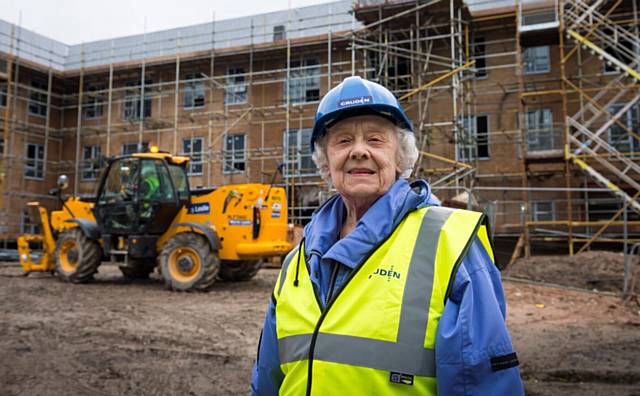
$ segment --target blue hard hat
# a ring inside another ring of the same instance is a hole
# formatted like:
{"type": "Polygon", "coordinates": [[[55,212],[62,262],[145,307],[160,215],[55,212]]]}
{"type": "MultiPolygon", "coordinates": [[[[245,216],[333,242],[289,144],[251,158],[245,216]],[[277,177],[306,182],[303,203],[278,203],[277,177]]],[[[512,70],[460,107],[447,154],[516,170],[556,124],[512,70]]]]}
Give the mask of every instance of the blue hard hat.
{"type": "Polygon", "coordinates": [[[316,140],[326,133],[326,130],[339,121],[351,117],[363,115],[377,115],[388,119],[396,125],[413,132],[413,124],[404,112],[399,102],[389,90],[381,85],[356,76],[345,78],[340,84],[329,91],[322,99],[317,109],[313,131],[310,143],[310,147],[312,151],[316,140]]]}

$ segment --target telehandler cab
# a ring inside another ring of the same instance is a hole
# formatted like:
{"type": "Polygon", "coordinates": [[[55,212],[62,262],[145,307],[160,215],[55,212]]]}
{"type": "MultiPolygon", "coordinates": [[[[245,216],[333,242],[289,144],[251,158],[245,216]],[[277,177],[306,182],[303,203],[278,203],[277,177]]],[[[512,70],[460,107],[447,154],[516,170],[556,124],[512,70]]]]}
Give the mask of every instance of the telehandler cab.
{"type": "Polygon", "coordinates": [[[74,197],[63,199],[61,194],[68,184],[66,175],[62,175],[58,181],[58,188],[49,192],[59,197],[63,209],[48,214],[47,210],[36,202],[28,205],[37,206],[42,223],[42,235],[22,235],[17,239],[22,269],[25,274],[34,271],[53,271],[63,280],[74,283],[81,283],[91,280],[103,261],[117,264],[126,278],[145,278],[158,266],[168,288],[181,291],[208,290],[218,277],[233,281],[248,280],[257,273],[264,258],[284,254],[292,248],[286,240],[287,226],[287,203],[284,189],[265,184],[244,184],[228,185],[213,189],[190,190],[187,174],[188,157],[171,155],[153,148],[151,152],[131,154],[110,160],[100,182],[94,202],[74,197]],[[39,261],[33,262],[30,246],[32,242],[42,242],[43,249],[39,261]]]}

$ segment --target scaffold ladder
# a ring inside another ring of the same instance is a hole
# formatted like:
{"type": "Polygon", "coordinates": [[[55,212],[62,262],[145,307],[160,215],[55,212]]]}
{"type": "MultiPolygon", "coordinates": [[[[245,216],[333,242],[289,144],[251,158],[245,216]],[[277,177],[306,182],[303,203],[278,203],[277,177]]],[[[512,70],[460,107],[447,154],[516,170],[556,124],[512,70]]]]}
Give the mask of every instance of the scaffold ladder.
{"type": "MultiPolygon", "coordinates": [[[[640,140],[638,133],[624,127],[620,120],[640,101],[640,94],[636,94],[629,100],[630,93],[636,90],[634,85],[640,82],[639,66],[640,62],[640,39],[636,36],[617,24],[608,17],[613,8],[604,15],[597,10],[606,1],[598,0],[589,3],[583,0],[565,0],[564,7],[565,34],[569,38],[601,59],[619,70],[621,74],[615,77],[593,97],[580,90],[581,95],[587,98],[588,103],[572,116],[567,116],[568,131],[566,154],[569,159],[598,183],[626,202],[635,211],[640,213],[640,204],[637,199],[627,193],[603,173],[608,172],[636,192],[640,192],[640,165],[626,153],[620,151],[602,136],[616,123],[636,139],[640,140]],[[613,114],[609,111],[614,104],[619,104],[622,100],[627,102],[613,114]],[[595,161],[599,166],[598,170],[591,164],[586,161],[595,161]],[[631,78],[633,84],[623,84],[624,80],[631,78]],[[597,42],[605,46],[610,51],[604,50],[597,42]],[[611,96],[610,92],[618,92],[611,96]],[[600,125],[594,132],[595,126],[600,125]],[[586,111],[591,113],[588,117],[586,111]]],[[[619,0],[613,7],[619,5],[619,0]]],[[[572,85],[574,89],[580,89],[572,85]]]]}

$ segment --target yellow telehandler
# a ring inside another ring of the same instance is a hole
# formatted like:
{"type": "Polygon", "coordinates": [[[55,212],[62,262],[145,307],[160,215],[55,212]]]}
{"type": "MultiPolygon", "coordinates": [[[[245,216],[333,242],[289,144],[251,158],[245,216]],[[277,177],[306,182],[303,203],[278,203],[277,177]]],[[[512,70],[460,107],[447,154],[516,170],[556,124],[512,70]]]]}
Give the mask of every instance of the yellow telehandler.
{"type": "Polygon", "coordinates": [[[23,235],[18,238],[18,248],[23,272],[44,271],[55,272],[62,280],[74,283],[82,283],[91,280],[103,261],[117,264],[126,278],[145,278],[158,266],[168,288],[181,291],[208,290],[218,277],[227,280],[238,281],[250,279],[257,273],[264,258],[271,256],[280,256],[289,251],[292,246],[286,241],[287,225],[287,203],[284,189],[266,184],[247,184],[227,185],[214,189],[190,190],[187,175],[188,157],[172,155],[152,147],[150,152],[121,156],[110,160],[101,179],[94,202],[74,197],[62,198],[62,191],[68,187],[67,176],[60,176],[57,188],[49,193],[58,196],[63,208],[48,215],[47,209],[34,202],[29,205],[37,207],[42,224],[42,235],[23,235]],[[31,247],[36,242],[43,244],[39,261],[33,258],[31,247]]]}

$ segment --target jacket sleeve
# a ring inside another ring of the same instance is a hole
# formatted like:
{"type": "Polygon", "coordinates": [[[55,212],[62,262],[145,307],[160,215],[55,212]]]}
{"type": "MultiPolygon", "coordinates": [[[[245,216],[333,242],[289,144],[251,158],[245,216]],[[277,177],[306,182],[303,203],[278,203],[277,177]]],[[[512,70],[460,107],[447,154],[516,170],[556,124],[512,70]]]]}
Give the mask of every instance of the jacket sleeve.
{"type": "Polygon", "coordinates": [[[499,272],[481,243],[476,236],[455,277],[450,294],[439,323],[436,338],[436,366],[438,395],[523,395],[524,391],[515,354],[505,321],[505,299],[499,272]]]}
{"type": "Polygon", "coordinates": [[[280,367],[276,331],[275,305],[272,299],[268,307],[258,347],[258,354],[254,364],[252,376],[251,395],[260,396],[273,396],[278,395],[280,386],[284,377],[280,367]]]}

